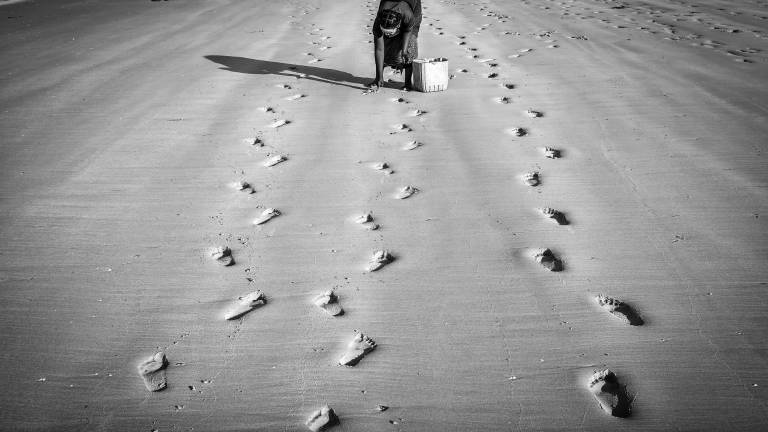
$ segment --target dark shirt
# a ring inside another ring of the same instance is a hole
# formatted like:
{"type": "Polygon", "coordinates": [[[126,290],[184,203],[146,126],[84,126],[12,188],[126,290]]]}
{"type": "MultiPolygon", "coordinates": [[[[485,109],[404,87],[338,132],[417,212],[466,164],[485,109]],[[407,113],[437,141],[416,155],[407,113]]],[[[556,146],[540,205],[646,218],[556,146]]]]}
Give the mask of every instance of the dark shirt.
{"type": "MultiPolygon", "coordinates": [[[[422,20],[421,7],[421,0],[402,0],[398,1],[388,0],[381,0],[379,7],[379,12],[386,9],[393,10],[400,13],[402,17],[402,22],[400,28],[400,32],[418,32],[422,20]]],[[[380,27],[379,13],[374,21],[372,32],[375,37],[380,37],[383,35],[380,27]]]]}

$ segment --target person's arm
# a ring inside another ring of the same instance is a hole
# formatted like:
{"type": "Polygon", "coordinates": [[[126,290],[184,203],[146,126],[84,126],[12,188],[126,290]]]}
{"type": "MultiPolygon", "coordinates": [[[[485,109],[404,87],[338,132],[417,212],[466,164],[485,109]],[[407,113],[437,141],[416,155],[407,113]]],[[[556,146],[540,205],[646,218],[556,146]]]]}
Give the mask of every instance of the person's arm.
{"type": "Polygon", "coordinates": [[[407,59],[405,58],[408,48],[409,42],[412,34],[413,33],[409,30],[403,32],[402,37],[402,46],[400,50],[401,58],[401,59],[404,63],[407,59]]]}
{"type": "Polygon", "coordinates": [[[374,36],[374,56],[376,72],[375,78],[371,85],[375,85],[379,87],[383,86],[384,48],[384,38],[382,34],[378,36],[374,36]]]}

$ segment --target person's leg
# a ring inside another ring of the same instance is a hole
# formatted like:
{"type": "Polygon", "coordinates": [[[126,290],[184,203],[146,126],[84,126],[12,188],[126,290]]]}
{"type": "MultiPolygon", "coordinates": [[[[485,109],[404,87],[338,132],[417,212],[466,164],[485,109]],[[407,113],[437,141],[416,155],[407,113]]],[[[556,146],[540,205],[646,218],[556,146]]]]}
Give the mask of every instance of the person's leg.
{"type": "Polygon", "coordinates": [[[404,81],[405,89],[408,90],[413,90],[412,79],[413,67],[412,63],[409,63],[405,65],[405,76],[404,81]]]}
{"type": "Polygon", "coordinates": [[[412,74],[413,76],[413,60],[418,59],[418,27],[416,30],[412,32],[409,42],[407,51],[406,56],[407,57],[405,67],[405,77],[404,82],[406,90],[413,90],[412,74]]]}

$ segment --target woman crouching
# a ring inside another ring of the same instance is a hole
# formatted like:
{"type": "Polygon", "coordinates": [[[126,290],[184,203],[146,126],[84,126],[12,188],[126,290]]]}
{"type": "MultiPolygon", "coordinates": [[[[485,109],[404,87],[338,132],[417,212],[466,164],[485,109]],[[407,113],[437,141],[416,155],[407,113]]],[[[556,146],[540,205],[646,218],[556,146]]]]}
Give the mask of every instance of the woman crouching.
{"type": "Polygon", "coordinates": [[[375,80],[368,85],[378,88],[383,86],[383,69],[385,65],[397,70],[405,70],[405,90],[412,90],[412,61],[418,57],[418,34],[422,18],[421,0],[381,0],[377,16],[374,22],[372,31],[374,38],[374,54],[376,70],[375,80]]]}

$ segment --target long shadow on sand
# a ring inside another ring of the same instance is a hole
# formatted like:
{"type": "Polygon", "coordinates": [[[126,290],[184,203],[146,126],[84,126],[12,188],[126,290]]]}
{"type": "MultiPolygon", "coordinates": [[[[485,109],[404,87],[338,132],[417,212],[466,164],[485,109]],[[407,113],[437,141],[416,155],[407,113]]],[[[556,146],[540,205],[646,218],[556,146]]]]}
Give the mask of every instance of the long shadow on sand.
{"type": "Polygon", "coordinates": [[[306,79],[331,84],[349,87],[354,89],[365,90],[364,85],[372,80],[368,78],[358,77],[347,72],[336,70],[316,67],[240,57],[216,55],[206,55],[205,58],[216,63],[223,65],[221,69],[240,73],[262,75],[274,75],[306,79]]]}

